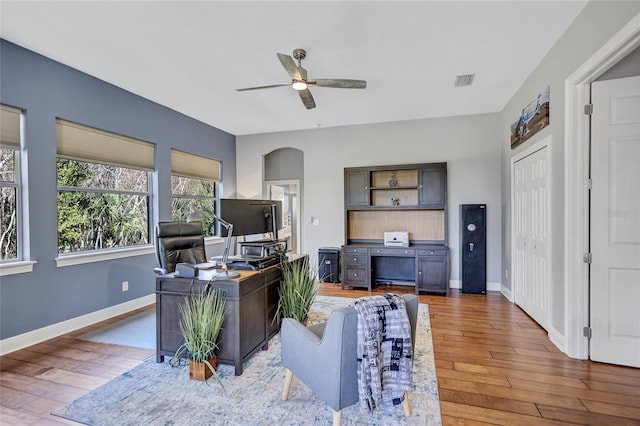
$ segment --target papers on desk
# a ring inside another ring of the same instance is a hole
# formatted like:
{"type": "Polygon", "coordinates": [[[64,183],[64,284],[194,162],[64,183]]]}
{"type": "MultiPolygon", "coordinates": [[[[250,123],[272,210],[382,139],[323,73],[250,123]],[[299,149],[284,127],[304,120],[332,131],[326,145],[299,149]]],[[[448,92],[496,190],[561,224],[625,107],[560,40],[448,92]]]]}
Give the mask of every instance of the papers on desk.
{"type": "Polygon", "coordinates": [[[208,270],[216,268],[217,264],[216,262],[205,262],[197,264],[194,266],[200,270],[208,270]]]}
{"type": "Polygon", "coordinates": [[[234,279],[240,277],[240,273],[229,271],[226,272],[220,269],[210,268],[212,269],[200,269],[198,272],[198,280],[209,281],[217,280],[234,279]]]}

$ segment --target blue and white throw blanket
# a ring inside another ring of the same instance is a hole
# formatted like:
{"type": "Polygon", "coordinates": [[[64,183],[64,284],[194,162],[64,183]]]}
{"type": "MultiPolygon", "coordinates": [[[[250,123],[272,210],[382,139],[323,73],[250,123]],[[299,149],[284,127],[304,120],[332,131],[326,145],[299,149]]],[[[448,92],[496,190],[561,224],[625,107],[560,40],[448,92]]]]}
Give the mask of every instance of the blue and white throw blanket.
{"type": "Polygon", "coordinates": [[[362,408],[372,411],[377,407],[386,407],[399,404],[403,401],[404,391],[411,391],[412,355],[411,330],[404,299],[397,295],[388,293],[383,295],[369,296],[358,299],[353,303],[358,315],[357,342],[358,374],[359,397],[362,408]]]}

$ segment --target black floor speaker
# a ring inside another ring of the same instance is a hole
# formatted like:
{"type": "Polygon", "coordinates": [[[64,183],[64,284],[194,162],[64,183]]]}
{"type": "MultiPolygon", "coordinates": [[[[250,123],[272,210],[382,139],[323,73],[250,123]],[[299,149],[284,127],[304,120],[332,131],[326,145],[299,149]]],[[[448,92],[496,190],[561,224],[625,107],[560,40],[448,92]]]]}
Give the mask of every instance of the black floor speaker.
{"type": "Polygon", "coordinates": [[[461,284],[462,292],[469,293],[486,294],[486,204],[462,204],[460,207],[460,235],[461,251],[460,268],[461,284]]]}

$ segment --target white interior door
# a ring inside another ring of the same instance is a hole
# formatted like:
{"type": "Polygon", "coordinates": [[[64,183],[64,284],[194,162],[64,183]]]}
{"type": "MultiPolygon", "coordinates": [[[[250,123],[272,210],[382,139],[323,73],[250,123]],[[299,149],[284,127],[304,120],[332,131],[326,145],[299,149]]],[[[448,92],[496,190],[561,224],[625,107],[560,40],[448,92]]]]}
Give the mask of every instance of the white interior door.
{"type": "Polygon", "coordinates": [[[549,316],[550,274],[549,235],[550,228],[549,219],[549,180],[548,147],[546,146],[514,163],[513,179],[514,183],[514,193],[512,198],[514,202],[513,240],[515,249],[512,271],[513,275],[514,301],[526,312],[544,328],[548,329],[549,316]]]}
{"type": "Polygon", "coordinates": [[[592,101],[594,108],[592,116],[591,205],[590,241],[592,257],[590,272],[590,322],[592,333],[590,344],[590,356],[592,360],[629,366],[640,367],[640,76],[592,83],[592,101]]]}

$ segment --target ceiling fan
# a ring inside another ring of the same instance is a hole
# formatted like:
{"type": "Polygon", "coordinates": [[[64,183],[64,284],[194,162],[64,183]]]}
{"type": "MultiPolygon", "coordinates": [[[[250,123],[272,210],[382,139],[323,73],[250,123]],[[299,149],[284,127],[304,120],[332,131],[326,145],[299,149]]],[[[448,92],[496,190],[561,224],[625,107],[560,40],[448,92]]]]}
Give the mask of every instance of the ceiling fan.
{"type": "Polygon", "coordinates": [[[306,51],[302,49],[296,49],[293,51],[293,59],[290,55],[279,53],[277,55],[281,63],[292,79],[291,83],[286,83],[236,89],[238,91],[245,91],[270,88],[286,86],[290,86],[297,91],[303,103],[307,109],[312,109],[316,106],[312,95],[307,86],[315,85],[321,87],[360,89],[366,88],[366,80],[338,79],[315,79],[313,80],[307,79],[307,71],[301,66],[301,62],[306,56],[306,51]],[[294,59],[298,60],[298,65],[295,64],[294,59]]]}

